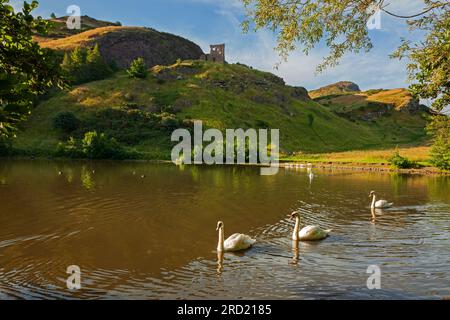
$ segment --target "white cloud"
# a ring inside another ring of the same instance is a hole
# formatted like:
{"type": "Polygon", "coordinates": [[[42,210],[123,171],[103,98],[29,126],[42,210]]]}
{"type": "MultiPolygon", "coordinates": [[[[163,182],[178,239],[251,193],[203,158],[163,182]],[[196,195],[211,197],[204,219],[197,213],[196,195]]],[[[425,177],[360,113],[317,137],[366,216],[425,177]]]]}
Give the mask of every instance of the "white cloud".
{"type": "Polygon", "coordinates": [[[232,46],[227,51],[228,62],[239,62],[247,64],[259,69],[275,73],[283,78],[288,84],[293,85],[303,86],[310,90],[322,86],[339,81],[344,80],[352,81],[358,83],[362,89],[403,87],[407,85],[406,80],[406,71],[404,63],[397,60],[389,59],[384,51],[380,50],[357,55],[351,54],[346,55],[337,67],[328,69],[320,74],[316,75],[316,67],[327,53],[326,49],[315,49],[307,56],[301,53],[297,52],[292,53],[287,62],[283,62],[277,70],[273,67],[281,60],[273,48],[275,45],[275,41],[270,33],[265,31],[258,33],[256,41],[249,41],[247,45],[238,47],[232,46]]]}
{"type": "MultiPolygon", "coordinates": [[[[276,45],[275,36],[269,31],[261,30],[256,33],[243,36],[240,26],[243,11],[241,0],[226,1],[202,0],[189,0],[187,1],[206,3],[217,7],[216,13],[220,14],[227,19],[230,28],[233,32],[226,31],[227,57],[228,62],[241,62],[262,70],[272,72],[284,78],[288,84],[304,86],[311,89],[342,80],[349,80],[358,83],[362,89],[402,87],[407,87],[405,62],[391,59],[388,57],[401,38],[409,35],[404,19],[394,19],[386,14],[382,15],[382,30],[373,36],[383,37],[383,47],[375,48],[370,52],[356,55],[352,54],[346,55],[339,65],[318,75],[314,74],[316,67],[327,54],[327,50],[323,48],[318,48],[314,50],[307,56],[297,51],[292,53],[287,62],[283,62],[276,71],[273,67],[281,60],[274,50],[276,45]]],[[[424,2],[420,0],[398,0],[387,7],[394,12],[406,15],[420,11],[424,6],[424,2]]],[[[202,47],[207,50],[207,41],[202,41],[202,47]]]]}

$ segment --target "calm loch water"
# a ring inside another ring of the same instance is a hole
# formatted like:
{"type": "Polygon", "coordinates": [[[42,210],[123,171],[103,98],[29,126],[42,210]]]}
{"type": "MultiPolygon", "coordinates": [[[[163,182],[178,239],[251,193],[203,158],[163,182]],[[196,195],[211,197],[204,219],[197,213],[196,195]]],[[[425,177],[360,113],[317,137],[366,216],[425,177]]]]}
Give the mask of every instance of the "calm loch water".
{"type": "Polygon", "coordinates": [[[179,167],[163,164],[96,162],[4,161],[0,161],[0,299],[50,299],[54,298],[131,299],[254,299],[405,299],[412,298],[439,299],[450,294],[450,178],[328,171],[315,171],[315,178],[311,182],[305,171],[281,169],[279,175],[268,177],[260,176],[258,167],[179,167]],[[217,243],[216,224],[218,220],[224,220],[226,236],[236,232],[249,234],[258,241],[253,249],[240,254],[226,254],[219,261],[215,250],[217,243]],[[323,242],[294,244],[290,239],[293,225],[287,214],[301,208],[303,224],[313,224],[334,229],[332,236],[323,242]],[[395,208],[377,213],[377,219],[372,222],[368,193],[374,189],[386,199],[395,201],[395,208]],[[81,269],[82,288],[76,292],[66,289],[66,268],[77,264],[81,269]],[[381,290],[367,290],[368,265],[378,265],[381,269],[381,290]]]}

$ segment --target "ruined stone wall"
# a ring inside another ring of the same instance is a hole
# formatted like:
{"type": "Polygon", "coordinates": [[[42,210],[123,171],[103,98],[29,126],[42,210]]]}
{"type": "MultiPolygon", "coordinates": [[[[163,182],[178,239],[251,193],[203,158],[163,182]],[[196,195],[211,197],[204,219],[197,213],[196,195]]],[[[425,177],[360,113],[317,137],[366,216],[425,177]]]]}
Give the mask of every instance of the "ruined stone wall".
{"type": "Polygon", "coordinates": [[[221,44],[219,45],[211,45],[210,48],[210,52],[209,54],[205,54],[200,57],[201,60],[203,60],[211,62],[221,63],[225,63],[225,44],[221,44]]]}

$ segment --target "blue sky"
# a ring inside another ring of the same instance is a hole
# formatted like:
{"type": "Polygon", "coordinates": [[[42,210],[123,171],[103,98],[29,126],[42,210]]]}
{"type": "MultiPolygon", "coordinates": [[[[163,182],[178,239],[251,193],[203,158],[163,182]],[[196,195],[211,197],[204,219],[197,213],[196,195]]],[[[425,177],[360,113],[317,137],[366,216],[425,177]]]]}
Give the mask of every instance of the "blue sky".
{"type": "MultiPolygon", "coordinates": [[[[389,54],[399,45],[401,36],[417,40],[419,35],[412,34],[408,31],[405,21],[381,14],[381,30],[370,30],[370,35],[373,41],[374,47],[370,53],[348,54],[338,67],[327,70],[319,75],[315,75],[315,67],[327,53],[326,46],[319,46],[307,56],[299,52],[293,53],[287,62],[283,63],[278,70],[274,69],[275,64],[281,60],[273,49],[276,44],[274,34],[264,30],[256,33],[242,34],[240,23],[244,17],[244,11],[240,0],[129,0],[125,1],[113,0],[40,0],[40,6],[36,13],[48,18],[53,11],[57,16],[66,15],[66,8],[73,3],[81,8],[81,14],[108,21],[121,21],[123,25],[149,27],[183,36],[197,43],[207,52],[209,44],[226,43],[227,62],[238,62],[245,63],[258,69],[272,72],[284,78],[288,84],[303,86],[309,90],[341,80],[348,80],[358,83],[362,89],[379,88],[395,88],[408,86],[405,65],[405,61],[401,62],[388,58],[389,54]]],[[[389,6],[390,11],[403,14],[417,13],[424,7],[423,0],[392,0],[389,6]]],[[[21,1],[13,0],[12,4],[18,8],[21,1]]]]}

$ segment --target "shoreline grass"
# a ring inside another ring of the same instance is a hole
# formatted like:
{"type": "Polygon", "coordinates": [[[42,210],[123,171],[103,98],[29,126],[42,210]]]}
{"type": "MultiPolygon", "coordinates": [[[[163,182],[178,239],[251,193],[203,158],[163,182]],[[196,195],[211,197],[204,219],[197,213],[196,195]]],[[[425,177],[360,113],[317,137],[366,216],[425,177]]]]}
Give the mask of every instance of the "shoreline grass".
{"type": "MultiPolygon", "coordinates": [[[[431,148],[426,146],[421,146],[417,147],[406,147],[395,149],[373,150],[360,150],[341,152],[314,154],[298,154],[288,157],[282,157],[279,159],[280,167],[288,167],[292,165],[303,163],[311,163],[312,167],[325,169],[330,168],[341,170],[351,170],[379,172],[391,172],[410,174],[440,174],[449,175],[450,171],[446,170],[441,170],[431,165],[429,161],[429,152],[431,148]],[[395,168],[388,162],[396,150],[403,156],[420,164],[420,168],[404,169],[395,168]]],[[[35,155],[16,154],[8,157],[0,157],[0,160],[30,159],[34,160],[43,159],[57,161],[85,161],[89,162],[96,161],[107,161],[159,163],[170,164],[170,160],[160,158],[148,157],[140,157],[131,159],[109,160],[95,160],[83,158],[77,159],[73,158],[55,157],[47,155],[35,155]]],[[[246,164],[240,165],[251,166],[261,166],[261,164],[246,164]]]]}
{"type": "MultiPolygon", "coordinates": [[[[393,148],[392,149],[370,150],[358,150],[341,152],[323,153],[316,153],[312,154],[306,153],[294,154],[296,155],[281,158],[280,160],[284,162],[301,162],[322,163],[327,162],[345,164],[357,164],[376,165],[389,164],[389,160],[397,149],[393,148]]],[[[418,162],[421,165],[431,167],[430,160],[430,147],[426,146],[420,146],[418,147],[406,147],[398,148],[399,153],[410,160],[418,162]]]]}

